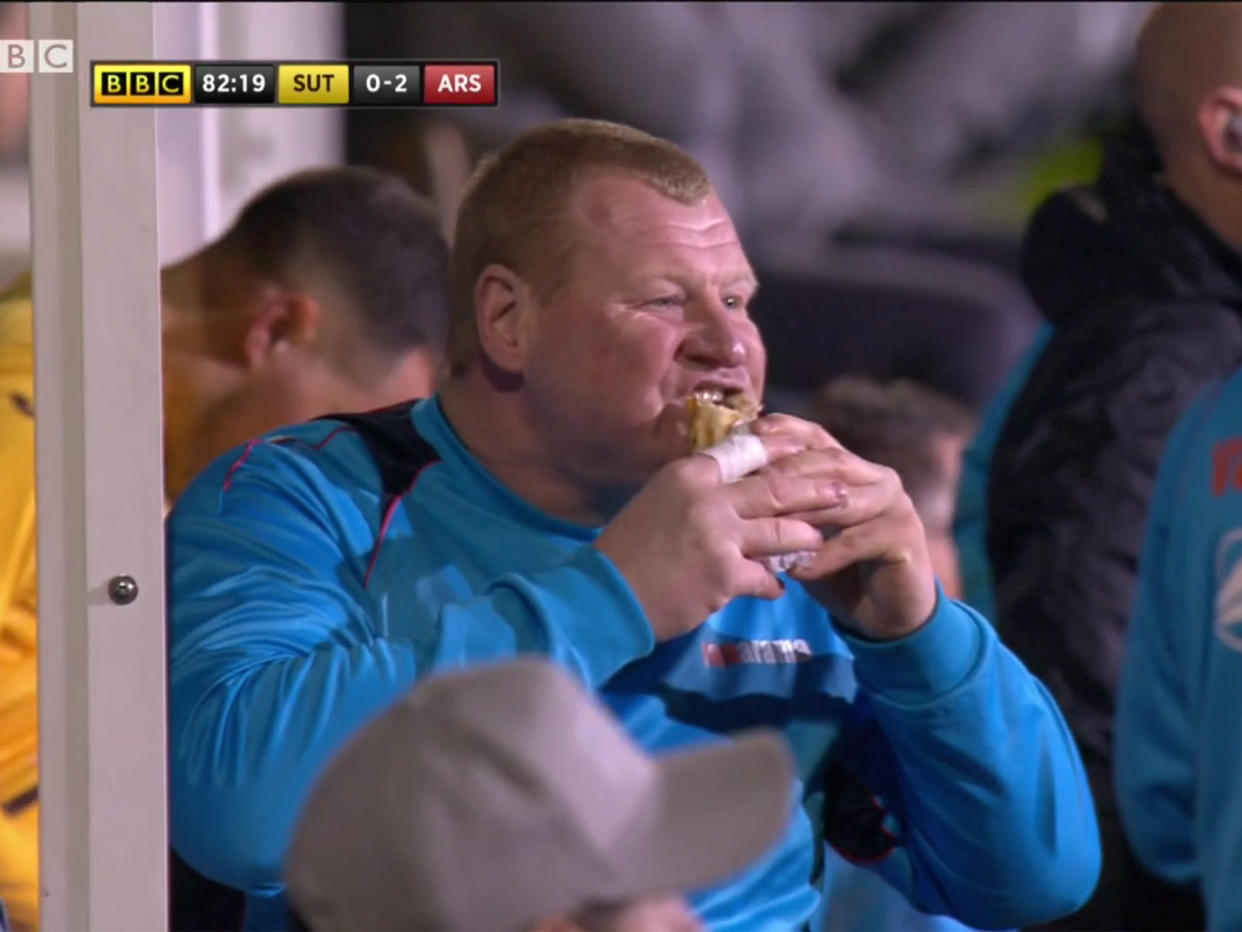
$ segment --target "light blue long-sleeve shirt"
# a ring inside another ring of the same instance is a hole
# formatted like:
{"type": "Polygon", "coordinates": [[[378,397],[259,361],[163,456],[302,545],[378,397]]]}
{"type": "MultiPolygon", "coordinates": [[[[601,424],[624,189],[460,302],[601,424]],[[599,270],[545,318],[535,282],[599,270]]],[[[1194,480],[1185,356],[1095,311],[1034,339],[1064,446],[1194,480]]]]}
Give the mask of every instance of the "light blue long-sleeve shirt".
{"type": "Polygon", "coordinates": [[[352,732],[433,671],[529,652],[550,656],[595,689],[640,743],[654,751],[714,739],[752,725],[782,728],[802,768],[784,840],[748,870],[690,898],[709,926],[722,931],[795,928],[817,909],[817,853],[823,837],[870,864],[921,908],[986,928],[1015,927],[1071,912],[1089,896],[1098,872],[1100,848],[1089,791],[1073,740],[1048,693],[997,640],[984,618],[941,595],[929,623],[900,641],[873,644],[847,634],[793,581],[779,601],[738,598],[686,636],[658,645],[626,579],[592,543],[599,531],[562,522],[518,500],[467,451],[433,399],[412,408],[412,423],[432,453],[403,495],[386,500],[375,461],[355,431],[323,420],[280,431],[216,461],[181,497],[170,520],[170,744],[171,833],[175,850],[199,873],[251,895],[250,926],[279,926],[282,865],[300,807],[325,762],[352,732]]]}
{"type": "Polygon", "coordinates": [[[1242,704],[1242,372],[1212,389],[1190,409],[1168,440],[1152,502],[1141,565],[1141,579],[1121,674],[1116,723],[1115,785],[1124,827],[1137,857],[1150,870],[1172,882],[1201,889],[1210,929],[1242,929],[1242,725],[1238,717],[1242,704]]]}

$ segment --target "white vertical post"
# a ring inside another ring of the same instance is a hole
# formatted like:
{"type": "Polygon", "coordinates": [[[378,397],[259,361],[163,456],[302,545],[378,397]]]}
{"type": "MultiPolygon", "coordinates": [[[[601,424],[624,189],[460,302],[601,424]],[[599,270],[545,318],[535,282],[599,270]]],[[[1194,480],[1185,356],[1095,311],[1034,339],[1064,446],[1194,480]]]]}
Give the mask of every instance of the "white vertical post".
{"type": "Polygon", "coordinates": [[[32,38],[71,38],[77,46],[75,75],[32,74],[31,149],[38,522],[42,927],[46,930],[154,930],[167,927],[167,873],[164,602],[162,528],[162,441],[157,239],[155,112],[147,108],[91,108],[90,60],[152,58],[154,40],[151,3],[31,3],[32,38]],[[109,597],[109,581],[123,574],[136,580],[139,594],[131,604],[116,604],[109,597]]]}

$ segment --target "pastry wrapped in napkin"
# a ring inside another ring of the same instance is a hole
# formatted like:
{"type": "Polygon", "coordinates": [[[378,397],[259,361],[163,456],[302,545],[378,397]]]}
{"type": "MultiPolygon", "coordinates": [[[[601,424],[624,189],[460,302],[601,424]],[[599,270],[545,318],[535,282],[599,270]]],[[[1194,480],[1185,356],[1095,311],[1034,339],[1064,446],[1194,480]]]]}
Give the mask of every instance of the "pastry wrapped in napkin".
{"type": "MultiPolygon", "coordinates": [[[[689,431],[693,450],[713,457],[719,464],[724,482],[734,482],[765,466],[768,462],[766,449],[760,439],[751,433],[748,425],[760,415],[761,407],[741,393],[725,394],[721,392],[702,391],[692,394],[688,401],[689,431]]],[[[773,573],[780,573],[809,562],[815,555],[810,551],[797,551],[789,553],[757,558],[773,573]]]]}

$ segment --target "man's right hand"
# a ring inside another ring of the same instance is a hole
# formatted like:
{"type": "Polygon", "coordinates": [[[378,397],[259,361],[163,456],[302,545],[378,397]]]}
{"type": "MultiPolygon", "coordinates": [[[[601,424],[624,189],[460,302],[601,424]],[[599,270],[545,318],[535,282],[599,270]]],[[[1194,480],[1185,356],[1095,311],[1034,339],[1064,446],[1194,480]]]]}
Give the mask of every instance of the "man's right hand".
{"type": "MultiPolygon", "coordinates": [[[[657,640],[669,640],[696,628],[735,597],[748,595],[774,599],[783,595],[783,585],[756,558],[804,550],[817,550],[824,540],[820,531],[810,524],[780,514],[832,507],[836,491],[812,480],[801,479],[767,469],[727,486],[723,483],[718,463],[707,455],[693,455],[662,468],[600,534],[594,545],[612,561],[631,587],[646,614],[657,640]]],[[[770,462],[800,451],[787,437],[765,439],[770,462]]]]}

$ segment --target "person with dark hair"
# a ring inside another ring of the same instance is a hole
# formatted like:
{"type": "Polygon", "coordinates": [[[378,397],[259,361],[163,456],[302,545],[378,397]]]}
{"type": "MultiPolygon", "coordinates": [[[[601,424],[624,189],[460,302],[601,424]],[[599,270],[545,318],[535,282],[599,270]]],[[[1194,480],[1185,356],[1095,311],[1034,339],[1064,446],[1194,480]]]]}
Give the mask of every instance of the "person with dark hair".
{"type": "Polygon", "coordinates": [[[1205,387],[1242,361],[1242,3],[1171,3],[1155,6],[1138,39],[1133,87],[1141,120],[1112,140],[1097,183],[1053,195],[1031,219],[1024,248],[1024,279],[1049,323],[1048,337],[1011,406],[993,452],[988,487],[988,544],[1001,638],[1039,675],[1060,703],[1082,751],[1098,808],[1105,853],[1101,885],[1085,912],[1064,920],[1069,929],[1203,928],[1197,890],[1162,883],[1137,864],[1125,841],[1112,787],[1115,694],[1136,586],[1140,549],[1160,459],[1171,429],[1205,387]]]}
{"type": "Polygon", "coordinates": [[[886,383],[849,375],[832,380],[812,400],[813,417],[848,450],[868,460],[896,470],[922,521],[937,576],[951,598],[961,599],[961,580],[953,537],[954,504],[964,449],[975,429],[976,418],[964,405],[930,388],[908,380],[896,380],[886,383]]]}
{"type": "MultiPolygon", "coordinates": [[[[785,834],[773,849],[727,879],[689,893],[701,921],[719,931],[801,927],[816,911],[823,840],[872,867],[920,908],[991,928],[1041,921],[1077,908],[1093,887],[1099,850],[1084,772],[1056,706],[976,613],[947,597],[933,573],[923,526],[895,472],[852,455],[817,425],[791,416],[763,415],[716,446],[721,426],[756,412],[765,388],[765,346],[747,310],[758,283],[730,219],[701,166],[674,145],[620,124],[565,119],[523,133],[478,169],[458,213],[449,277],[453,300],[449,376],[436,396],[362,416],[331,416],[263,437],[214,461],[180,498],[170,520],[170,823],[173,848],[195,873],[235,893],[234,921],[288,928],[283,876],[298,815],[326,764],[350,737],[433,672],[537,653],[557,662],[604,700],[643,748],[664,751],[720,742],[751,726],[781,727],[801,764],[785,834]]],[[[680,792],[654,808],[620,807],[593,851],[692,805],[680,792]]],[[[754,812],[730,808],[694,826],[709,848],[754,812]]],[[[558,828],[546,819],[530,826],[532,840],[558,828]]]]}
{"type": "MultiPolygon", "coordinates": [[[[399,180],[369,170],[333,168],[296,175],[253,197],[224,238],[163,272],[163,375],[165,423],[165,492],[172,500],[211,458],[261,432],[319,414],[375,408],[429,392],[438,377],[448,316],[445,282],[448,252],[430,208],[399,180]]],[[[30,278],[25,274],[0,297],[0,522],[0,900],[6,901],[15,931],[30,932],[38,922],[37,620],[33,352],[30,278]]]]}
{"type": "MultiPolygon", "coordinates": [[[[975,416],[959,402],[919,382],[905,379],[882,381],[859,376],[840,376],[829,381],[810,399],[808,415],[851,452],[867,460],[895,470],[921,519],[933,568],[947,596],[962,599],[962,583],[957,550],[952,533],[956,492],[962,467],[963,452],[975,429],[975,416]]],[[[962,932],[970,928],[945,915],[926,915],[865,869],[828,853],[825,874],[826,901],[818,929],[880,930],[900,929],[906,932],[962,932]]]]}
{"type": "Polygon", "coordinates": [[[215,454],[275,426],[298,422],[325,412],[363,410],[431,392],[440,377],[449,315],[446,285],[448,250],[433,209],[400,179],[367,168],[311,169],[280,181],[253,196],[221,239],[164,271],[164,375],[167,410],[165,441],[169,492],[175,495],[215,454]]]}

